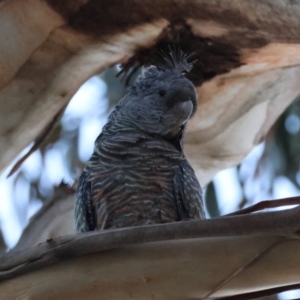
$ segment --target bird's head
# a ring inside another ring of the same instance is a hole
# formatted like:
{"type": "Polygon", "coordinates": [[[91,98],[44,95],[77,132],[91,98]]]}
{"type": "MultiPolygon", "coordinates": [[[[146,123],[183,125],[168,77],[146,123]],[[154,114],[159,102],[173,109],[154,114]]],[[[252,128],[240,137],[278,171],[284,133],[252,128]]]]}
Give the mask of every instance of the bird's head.
{"type": "Polygon", "coordinates": [[[126,119],[125,123],[134,126],[138,129],[151,134],[155,134],[167,139],[172,139],[182,133],[188,120],[192,117],[197,108],[197,92],[192,82],[185,77],[185,73],[189,72],[192,68],[192,64],[187,61],[190,58],[180,50],[174,50],[170,49],[170,54],[161,53],[159,62],[158,60],[155,66],[151,66],[146,69],[143,75],[139,77],[134,85],[129,89],[129,93],[120,101],[118,108],[118,114],[117,118],[126,119]]]}

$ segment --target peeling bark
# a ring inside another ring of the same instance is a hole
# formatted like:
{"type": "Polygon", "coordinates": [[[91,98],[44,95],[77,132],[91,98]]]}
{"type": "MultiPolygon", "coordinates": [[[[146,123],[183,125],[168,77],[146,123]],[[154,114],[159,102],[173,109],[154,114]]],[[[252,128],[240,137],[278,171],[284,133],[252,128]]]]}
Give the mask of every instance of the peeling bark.
{"type": "Polygon", "coordinates": [[[300,91],[299,23],[300,10],[297,2],[268,0],[263,2],[256,0],[244,2],[226,0],[136,1],[115,1],[89,0],[67,1],[11,0],[2,3],[0,11],[1,24],[0,38],[6,42],[0,44],[0,104],[2,108],[0,114],[0,169],[4,169],[20,151],[38,136],[56,114],[70,99],[82,84],[93,75],[116,63],[144,62],[157,47],[172,43],[179,45],[187,52],[197,51],[198,61],[191,78],[198,87],[199,99],[199,109],[188,129],[186,140],[186,151],[204,186],[217,171],[239,163],[257,143],[261,141],[270,127],[282,112],[296,97],[300,91]]]}

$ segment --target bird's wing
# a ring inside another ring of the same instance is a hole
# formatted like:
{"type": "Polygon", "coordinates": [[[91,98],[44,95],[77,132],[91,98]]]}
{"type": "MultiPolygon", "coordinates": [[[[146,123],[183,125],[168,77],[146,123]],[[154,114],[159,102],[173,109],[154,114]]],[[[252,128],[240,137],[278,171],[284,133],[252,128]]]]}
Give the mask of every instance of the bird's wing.
{"type": "Polygon", "coordinates": [[[175,195],[179,213],[181,219],[191,218],[204,219],[205,215],[203,207],[202,190],[198,180],[192,168],[187,161],[183,161],[180,165],[175,171],[174,182],[175,195]]]}
{"type": "Polygon", "coordinates": [[[95,229],[95,222],[92,203],[91,190],[91,182],[88,180],[89,176],[88,172],[84,171],[81,176],[79,180],[76,196],[75,211],[75,216],[76,230],[79,232],[83,232],[90,231],[95,229]]]}

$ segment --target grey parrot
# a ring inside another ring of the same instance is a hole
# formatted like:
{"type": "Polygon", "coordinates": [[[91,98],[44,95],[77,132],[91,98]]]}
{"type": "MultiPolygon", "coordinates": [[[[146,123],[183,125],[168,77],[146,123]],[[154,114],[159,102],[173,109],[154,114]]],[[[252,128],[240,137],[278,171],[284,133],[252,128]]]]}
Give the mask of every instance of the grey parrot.
{"type": "Polygon", "coordinates": [[[174,222],[184,220],[205,218],[202,200],[202,190],[193,169],[188,162],[183,152],[183,140],[187,122],[195,114],[197,107],[197,93],[193,84],[184,75],[192,69],[193,63],[188,62],[189,57],[179,49],[175,50],[170,49],[170,52],[161,54],[161,59],[154,65],[148,67],[117,105],[110,115],[106,124],[95,142],[94,152],[87,163],[79,180],[76,196],[75,211],[75,221],[77,231],[82,232],[105,229],[174,222]]]}

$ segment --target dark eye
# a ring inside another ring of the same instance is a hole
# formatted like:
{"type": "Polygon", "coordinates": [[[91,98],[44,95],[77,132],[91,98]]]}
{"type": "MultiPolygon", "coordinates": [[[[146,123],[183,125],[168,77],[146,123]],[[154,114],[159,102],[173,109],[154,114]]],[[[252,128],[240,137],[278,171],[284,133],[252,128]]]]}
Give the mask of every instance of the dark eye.
{"type": "Polygon", "coordinates": [[[166,95],[166,91],[164,90],[160,90],[158,93],[159,98],[160,97],[164,97],[166,95]]]}

